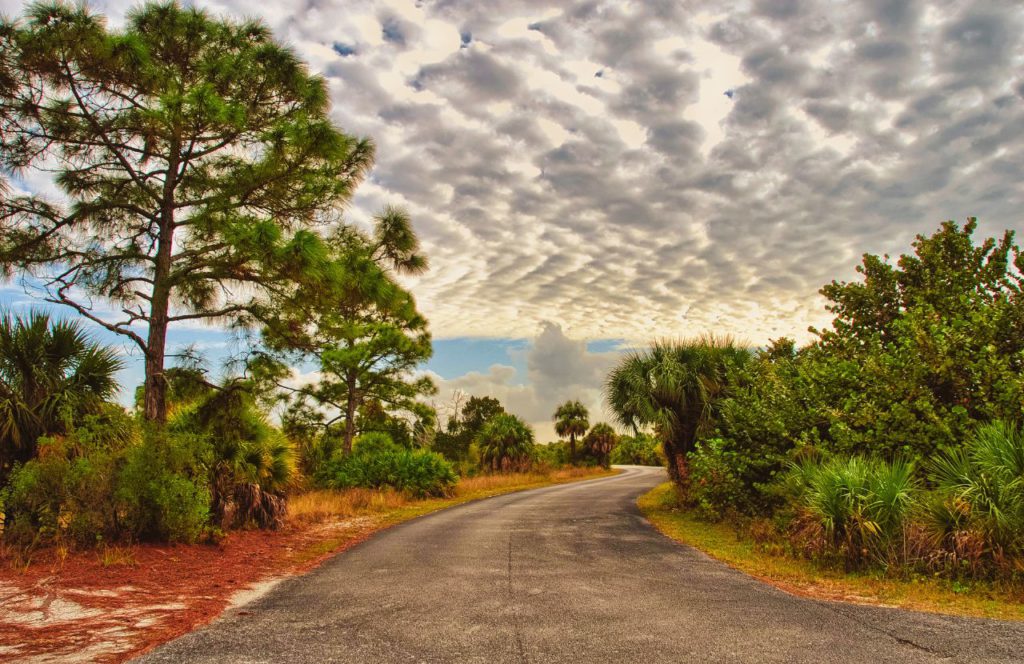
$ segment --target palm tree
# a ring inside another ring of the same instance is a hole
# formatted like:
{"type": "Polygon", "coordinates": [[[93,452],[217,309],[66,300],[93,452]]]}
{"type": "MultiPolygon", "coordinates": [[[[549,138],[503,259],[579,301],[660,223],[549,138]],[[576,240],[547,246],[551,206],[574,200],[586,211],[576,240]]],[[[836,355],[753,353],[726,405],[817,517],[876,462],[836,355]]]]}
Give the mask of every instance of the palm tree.
{"type": "Polygon", "coordinates": [[[600,464],[605,468],[609,467],[609,457],[611,452],[618,443],[618,436],[614,429],[606,423],[601,422],[594,425],[584,438],[584,443],[590,453],[599,460],[600,464]]]}
{"type": "Polygon", "coordinates": [[[729,370],[745,364],[751,356],[750,351],[737,345],[731,338],[709,335],[690,340],[655,342],[647,351],[630,353],[609,375],[605,385],[605,402],[621,424],[637,431],[643,426],[652,426],[662,441],[672,479],[684,487],[687,479],[686,457],[693,449],[699,436],[709,430],[713,424],[718,401],[729,392],[729,370]]]}
{"type": "Polygon", "coordinates": [[[76,321],[51,321],[47,313],[31,312],[25,317],[0,314],[0,482],[4,479],[12,464],[27,461],[36,456],[38,437],[65,433],[68,425],[73,425],[86,414],[98,412],[117,390],[115,374],[123,365],[113,350],[94,342],[76,321]]]}
{"type": "Polygon", "coordinates": [[[576,456],[576,438],[585,434],[589,426],[588,412],[585,406],[577,400],[572,400],[561,404],[556,410],[553,416],[555,423],[555,430],[558,436],[563,438],[568,437],[570,445],[569,461],[574,463],[576,456]]]}
{"type": "Polygon", "coordinates": [[[500,413],[487,421],[476,437],[476,442],[480,449],[481,461],[495,471],[505,471],[524,466],[529,459],[533,448],[534,436],[532,429],[519,418],[509,413],[500,413]]]}

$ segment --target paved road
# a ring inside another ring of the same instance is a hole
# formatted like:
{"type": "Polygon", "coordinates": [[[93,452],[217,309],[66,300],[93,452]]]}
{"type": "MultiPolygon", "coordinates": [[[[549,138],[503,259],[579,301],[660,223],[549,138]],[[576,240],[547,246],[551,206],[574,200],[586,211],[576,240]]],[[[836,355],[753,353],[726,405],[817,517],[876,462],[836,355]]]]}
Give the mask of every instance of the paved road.
{"type": "Polygon", "coordinates": [[[144,658],[148,662],[583,662],[594,664],[605,662],[1007,662],[1024,660],[1024,624],[955,618],[800,599],[771,588],[666,538],[649,526],[634,506],[635,497],[665,479],[659,469],[629,467],[619,476],[502,496],[448,510],[387,530],[303,576],[284,582],[262,599],[229,613],[210,626],[172,642],[144,658]]]}

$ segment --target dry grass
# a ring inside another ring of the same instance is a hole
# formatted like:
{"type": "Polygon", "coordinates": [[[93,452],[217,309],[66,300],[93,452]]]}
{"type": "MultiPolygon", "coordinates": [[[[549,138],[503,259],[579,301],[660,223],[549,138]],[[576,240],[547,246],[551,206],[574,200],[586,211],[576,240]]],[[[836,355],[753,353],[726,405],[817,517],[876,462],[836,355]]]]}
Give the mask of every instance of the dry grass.
{"type": "Polygon", "coordinates": [[[384,512],[403,507],[414,501],[404,494],[393,490],[376,490],[355,488],[344,490],[315,490],[289,497],[288,505],[289,518],[301,522],[319,521],[327,517],[347,518],[384,512]]]}
{"type": "Polygon", "coordinates": [[[518,488],[527,485],[556,483],[604,475],[609,472],[602,469],[573,467],[542,472],[524,472],[482,475],[460,479],[455,489],[455,496],[473,495],[495,491],[502,491],[512,487],[518,488]]]}
{"type": "Polygon", "coordinates": [[[134,549],[127,546],[110,546],[104,545],[97,553],[100,564],[104,567],[123,566],[134,566],[137,564],[134,549]]]}
{"type": "Polygon", "coordinates": [[[568,468],[543,472],[539,471],[481,475],[459,480],[450,498],[416,499],[404,493],[388,489],[377,490],[365,489],[330,490],[313,490],[290,497],[288,503],[289,520],[299,523],[312,523],[331,518],[349,518],[368,515],[381,516],[387,519],[413,516],[467,501],[519,490],[581,479],[598,477],[614,473],[598,468],[568,468]]]}
{"type": "Polygon", "coordinates": [[[642,512],[666,536],[699,549],[730,566],[791,593],[814,598],[880,605],[947,614],[1017,620],[1024,620],[1024,604],[1020,589],[978,582],[967,585],[924,576],[903,579],[868,573],[847,573],[775,551],[765,551],[751,536],[726,523],[710,523],[700,520],[687,510],[679,508],[675,490],[671,484],[666,483],[641,496],[637,502],[642,512]]]}

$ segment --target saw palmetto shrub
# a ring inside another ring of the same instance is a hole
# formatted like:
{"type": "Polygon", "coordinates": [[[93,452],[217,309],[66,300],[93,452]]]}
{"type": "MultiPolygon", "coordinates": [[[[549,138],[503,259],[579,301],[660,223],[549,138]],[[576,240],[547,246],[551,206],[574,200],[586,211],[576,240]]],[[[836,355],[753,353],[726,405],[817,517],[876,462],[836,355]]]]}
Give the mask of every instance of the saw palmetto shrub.
{"type": "Polygon", "coordinates": [[[834,459],[823,463],[807,462],[793,468],[790,483],[794,489],[798,516],[794,523],[794,532],[805,551],[817,557],[841,559],[849,568],[861,568],[871,565],[890,567],[905,564],[908,551],[907,529],[919,497],[919,483],[915,478],[913,465],[904,461],[889,463],[857,457],[834,459]]]}
{"type": "Polygon", "coordinates": [[[951,571],[960,574],[967,572],[976,577],[982,570],[1004,574],[1019,574],[1022,570],[1022,556],[1024,552],[1024,434],[1017,425],[1001,421],[995,421],[979,427],[963,448],[948,452],[930,463],[930,478],[936,489],[926,506],[927,525],[940,551],[938,562],[951,571]]]}

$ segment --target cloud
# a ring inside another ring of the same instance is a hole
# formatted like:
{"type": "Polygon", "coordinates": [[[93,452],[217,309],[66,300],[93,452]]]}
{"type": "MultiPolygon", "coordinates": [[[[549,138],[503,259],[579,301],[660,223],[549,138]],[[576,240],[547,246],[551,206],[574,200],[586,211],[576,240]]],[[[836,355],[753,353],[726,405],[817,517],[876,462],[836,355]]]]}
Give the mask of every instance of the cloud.
{"type": "MultiPolygon", "coordinates": [[[[805,329],[829,321],[817,289],[834,278],[852,278],[859,254],[905,252],[915,234],[934,230],[940,221],[978,215],[987,234],[1021,226],[1024,161],[1024,6],[1014,2],[875,0],[853,3],[794,0],[783,2],[622,2],[579,0],[552,5],[534,0],[471,1],[355,0],[346,3],[219,0],[198,3],[232,16],[258,14],[330,83],[334,121],[348,131],[375,138],[379,162],[349,210],[353,220],[365,220],[388,201],[408,206],[432,264],[428,274],[408,280],[437,337],[533,337],[544,321],[558,321],[580,339],[623,338],[635,341],[713,331],[759,341],[785,334],[806,337],[805,329]]],[[[117,25],[130,2],[95,2],[117,25]]],[[[8,14],[22,11],[12,0],[0,0],[8,14]]],[[[501,377],[483,373],[477,380],[501,385],[501,377]]]]}
{"type": "Polygon", "coordinates": [[[518,375],[515,367],[498,364],[493,365],[485,372],[473,372],[451,379],[446,379],[433,375],[440,389],[438,405],[442,408],[451,401],[453,393],[458,392],[473,396],[489,396],[499,399],[508,411],[520,416],[534,427],[539,441],[544,442],[556,439],[551,418],[557,405],[569,399],[579,399],[590,410],[592,423],[602,420],[611,421],[610,415],[604,411],[601,389],[606,374],[622,354],[617,351],[591,352],[584,341],[569,338],[557,323],[543,322],[541,331],[524,349],[512,352],[523,354],[527,368],[525,377],[518,375]]]}

